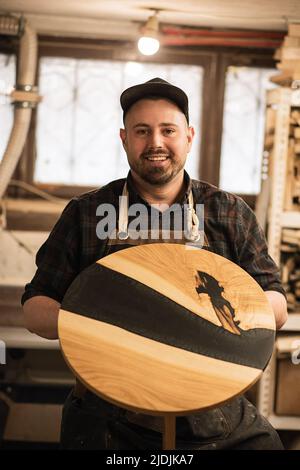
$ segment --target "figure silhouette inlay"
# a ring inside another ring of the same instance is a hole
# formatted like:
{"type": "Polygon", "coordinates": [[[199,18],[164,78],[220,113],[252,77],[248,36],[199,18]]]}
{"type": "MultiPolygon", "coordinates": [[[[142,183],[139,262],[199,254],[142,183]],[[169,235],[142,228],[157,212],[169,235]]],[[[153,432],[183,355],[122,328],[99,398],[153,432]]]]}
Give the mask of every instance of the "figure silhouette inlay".
{"type": "Polygon", "coordinates": [[[224,289],[214,277],[205,272],[197,270],[197,274],[195,277],[197,284],[196,290],[198,294],[206,293],[209,297],[215,312],[222,326],[229,331],[235,334],[241,335],[239,326],[240,321],[234,320],[235,316],[235,311],[230,302],[226,299],[223,296],[224,289]]]}

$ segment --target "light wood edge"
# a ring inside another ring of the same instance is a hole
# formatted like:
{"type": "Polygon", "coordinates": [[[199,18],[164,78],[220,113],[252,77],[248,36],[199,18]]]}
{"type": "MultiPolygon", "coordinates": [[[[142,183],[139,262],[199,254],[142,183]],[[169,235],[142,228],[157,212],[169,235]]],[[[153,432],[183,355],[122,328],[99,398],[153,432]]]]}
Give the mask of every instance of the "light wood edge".
{"type": "MultiPolygon", "coordinates": [[[[68,365],[73,372],[86,387],[101,398],[113,404],[129,410],[150,415],[166,416],[167,415],[174,415],[178,416],[192,414],[196,412],[212,409],[225,403],[241,395],[253,385],[260,377],[263,371],[251,367],[235,364],[205,356],[201,356],[192,352],[180,350],[180,355],[182,353],[188,357],[187,363],[189,363],[191,358],[196,356],[205,358],[205,362],[211,362],[216,361],[218,365],[217,369],[224,371],[224,368],[236,368],[236,373],[240,377],[243,371],[249,375],[249,382],[241,387],[238,391],[226,398],[200,408],[198,407],[190,409],[178,410],[157,410],[140,408],[113,398],[100,391],[77,371],[68,355],[66,351],[66,344],[65,335],[66,323],[73,322],[80,324],[82,337],[86,328],[95,335],[95,321],[98,323],[98,321],[69,312],[61,309],[59,313],[59,320],[58,324],[60,341],[62,353],[68,365]]],[[[153,348],[153,341],[122,329],[111,325],[100,322],[105,329],[113,328],[115,337],[118,329],[118,339],[115,338],[115,343],[119,345],[125,340],[126,346],[132,349],[132,344],[138,342],[138,352],[140,352],[141,343],[150,344],[150,348],[153,348]]],[[[177,348],[156,342],[156,347],[161,351],[168,350],[175,354],[178,353],[177,348]]],[[[158,352],[158,357],[164,357],[164,353],[158,352]]]]}

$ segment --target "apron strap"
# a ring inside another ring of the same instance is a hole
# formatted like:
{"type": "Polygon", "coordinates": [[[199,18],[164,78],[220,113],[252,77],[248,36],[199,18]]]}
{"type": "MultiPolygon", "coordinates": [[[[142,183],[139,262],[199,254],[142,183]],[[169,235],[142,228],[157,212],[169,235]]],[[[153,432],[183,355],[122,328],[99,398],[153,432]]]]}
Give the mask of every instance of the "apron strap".
{"type": "MultiPolygon", "coordinates": [[[[118,225],[118,239],[125,240],[129,237],[128,232],[128,195],[127,182],[125,182],[120,200],[119,214],[118,225]]],[[[199,220],[195,211],[192,190],[190,190],[188,198],[188,218],[187,223],[188,227],[187,234],[184,235],[188,240],[193,241],[199,241],[200,237],[199,230],[199,220]]]]}

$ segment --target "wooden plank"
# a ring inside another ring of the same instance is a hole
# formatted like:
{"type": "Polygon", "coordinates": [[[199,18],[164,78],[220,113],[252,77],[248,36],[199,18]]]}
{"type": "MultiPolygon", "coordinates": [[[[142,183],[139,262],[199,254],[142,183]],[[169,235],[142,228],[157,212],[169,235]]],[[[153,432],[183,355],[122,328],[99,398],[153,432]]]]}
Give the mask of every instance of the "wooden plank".
{"type": "Polygon", "coordinates": [[[285,263],[282,266],[281,273],[282,271],[281,277],[282,283],[287,284],[288,284],[289,280],[290,273],[295,267],[295,262],[294,257],[289,257],[285,263]]]}
{"type": "Polygon", "coordinates": [[[293,201],[294,179],[294,161],[295,157],[294,146],[294,140],[290,138],[289,143],[288,152],[287,165],[287,169],[285,187],[285,195],[284,210],[289,211],[293,210],[293,201]]]}
{"type": "Polygon", "coordinates": [[[283,47],[281,51],[281,60],[292,60],[299,61],[300,59],[300,48],[294,47],[283,47]]]}
{"type": "Polygon", "coordinates": [[[265,137],[264,146],[265,150],[270,150],[274,145],[274,134],[267,134],[265,137]]]}
{"type": "Polygon", "coordinates": [[[270,181],[270,177],[266,178],[268,179],[262,181],[261,187],[261,191],[257,197],[255,207],[255,213],[258,221],[260,225],[264,231],[266,230],[267,222],[267,217],[270,199],[270,189],[271,185],[270,181]]]}
{"type": "Polygon", "coordinates": [[[294,229],[284,228],[283,231],[283,238],[286,234],[286,236],[290,236],[290,237],[292,236],[300,239],[300,229],[294,229]]]}
{"type": "Polygon", "coordinates": [[[300,417],[290,416],[278,416],[273,414],[267,416],[268,420],[272,426],[276,429],[281,430],[292,430],[299,431],[300,429],[300,417]]]}
{"type": "Polygon", "coordinates": [[[299,127],[300,125],[300,111],[298,110],[292,110],[291,115],[291,117],[292,123],[297,124],[299,127]]]}
{"type": "Polygon", "coordinates": [[[11,306],[13,307],[20,306],[20,302],[21,294],[22,296],[24,290],[24,286],[0,284],[0,306],[11,306]]]}
{"type": "Polygon", "coordinates": [[[289,137],[293,138],[294,136],[294,131],[295,127],[294,125],[290,125],[289,128],[289,137]]]}
{"type": "Polygon", "coordinates": [[[293,314],[289,314],[289,316],[287,322],[283,327],[282,330],[287,331],[300,331],[300,313],[291,313],[293,314]]]}
{"type": "Polygon", "coordinates": [[[300,211],[290,211],[288,212],[282,212],[281,217],[281,223],[282,227],[300,228],[300,211]]]}
{"type": "Polygon", "coordinates": [[[289,236],[285,235],[287,236],[284,236],[283,242],[286,243],[294,245],[298,245],[299,243],[299,239],[297,237],[293,237],[289,236]]]}
{"type": "Polygon", "coordinates": [[[59,350],[60,348],[58,340],[49,340],[29,332],[26,328],[14,327],[8,327],[1,326],[1,338],[5,343],[7,348],[37,349],[51,349],[59,350]]]}
{"type": "Polygon", "coordinates": [[[270,81],[278,85],[283,87],[286,86],[290,87],[292,83],[292,72],[288,70],[283,70],[282,72],[276,75],[272,75],[274,76],[270,77],[270,81]]]}
{"type": "Polygon", "coordinates": [[[300,35],[299,37],[285,36],[283,44],[284,44],[284,47],[299,47],[300,49],[300,35]]]}
{"type": "Polygon", "coordinates": [[[276,118],[276,112],[273,108],[269,107],[267,108],[266,117],[266,125],[265,123],[266,134],[274,134],[276,118]]]}
{"type": "Polygon", "coordinates": [[[291,90],[291,98],[290,103],[292,107],[295,107],[300,108],[300,88],[298,87],[291,90]]]}
{"type": "Polygon", "coordinates": [[[276,89],[268,90],[267,95],[267,100],[266,98],[267,104],[268,105],[276,104],[278,103],[280,98],[280,94],[281,90],[278,88],[274,88],[276,89]]]}
{"type": "Polygon", "coordinates": [[[278,106],[276,112],[275,140],[270,169],[272,180],[269,216],[268,238],[270,254],[278,265],[280,261],[281,228],[278,222],[283,211],[285,200],[285,183],[287,171],[288,147],[289,142],[288,137],[290,123],[290,112],[291,90],[286,88],[281,88],[276,90],[277,94],[271,93],[266,96],[276,96],[278,106]]]}
{"type": "Polygon", "coordinates": [[[292,23],[288,24],[288,36],[299,38],[300,38],[300,23],[292,23]]]}
{"type": "Polygon", "coordinates": [[[5,202],[7,210],[7,229],[12,230],[39,231],[50,231],[56,222],[68,201],[67,200],[59,204],[41,200],[19,199],[8,198],[5,202]]]}
{"type": "Polygon", "coordinates": [[[48,215],[54,215],[56,216],[61,213],[64,208],[69,201],[63,199],[61,204],[56,203],[39,199],[17,199],[9,198],[5,200],[7,210],[22,212],[25,214],[32,212],[37,213],[45,213],[48,215]]]}
{"type": "Polygon", "coordinates": [[[281,70],[288,70],[292,71],[299,70],[299,59],[288,59],[286,58],[280,62],[276,64],[276,67],[281,70]]]}
{"type": "Polygon", "coordinates": [[[293,351],[295,347],[294,342],[296,341],[300,341],[300,334],[296,335],[282,336],[276,339],[276,347],[279,353],[291,352],[293,351]]]}
{"type": "Polygon", "coordinates": [[[24,314],[21,305],[17,306],[4,306],[0,305],[0,325],[1,331],[3,327],[25,327],[24,322],[24,314]]]}

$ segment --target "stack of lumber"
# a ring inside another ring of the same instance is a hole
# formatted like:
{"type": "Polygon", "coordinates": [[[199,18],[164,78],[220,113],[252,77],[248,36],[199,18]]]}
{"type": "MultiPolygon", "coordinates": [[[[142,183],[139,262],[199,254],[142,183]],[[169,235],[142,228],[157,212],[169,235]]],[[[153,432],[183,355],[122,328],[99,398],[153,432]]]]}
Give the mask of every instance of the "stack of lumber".
{"type": "Polygon", "coordinates": [[[282,253],[281,276],[282,282],[287,295],[288,311],[300,313],[300,229],[283,229],[282,236],[282,242],[281,249],[282,253]]]}
{"type": "Polygon", "coordinates": [[[284,39],[282,46],[275,52],[274,58],[280,61],[277,65],[277,67],[280,72],[278,75],[271,77],[271,81],[281,86],[287,86],[289,87],[299,80],[299,87],[300,85],[300,23],[296,24],[289,24],[288,29],[288,35],[284,39]]]}
{"type": "MultiPolygon", "coordinates": [[[[287,170],[285,184],[285,188],[284,211],[298,211],[300,208],[300,107],[292,108],[288,125],[287,130],[289,134],[288,154],[287,163],[287,170]]],[[[267,108],[266,117],[264,143],[264,150],[271,159],[275,141],[275,134],[278,130],[275,131],[276,123],[276,110],[271,106],[267,108]]],[[[264,160],[262,165],[265,165],[264,160]]]]}
{"type": "Polygon", "coordinates": [[[297,123],[300,123],[300,109],[292,111],[290,118],[289,141],[288,153],[287,168],[286,187],[285,196],[284,209],[288,211],[299,210],[300,206],[300,125],[297,123]]]}
{"type": "Polygon", "coordinates": [[[268,151],[269,151],[273,148],[274,144],[275,125],[276,121],[276,111],[273,107],[268,107],[266,113],[265,132],[264,149],[268,151]]]}

